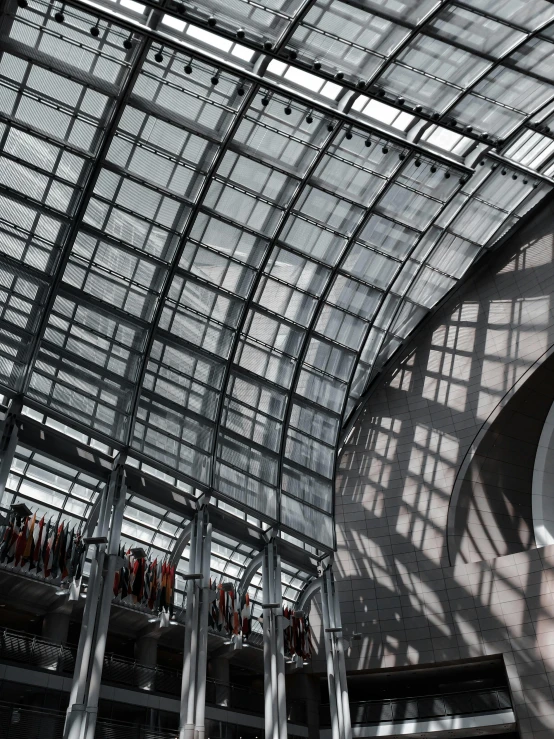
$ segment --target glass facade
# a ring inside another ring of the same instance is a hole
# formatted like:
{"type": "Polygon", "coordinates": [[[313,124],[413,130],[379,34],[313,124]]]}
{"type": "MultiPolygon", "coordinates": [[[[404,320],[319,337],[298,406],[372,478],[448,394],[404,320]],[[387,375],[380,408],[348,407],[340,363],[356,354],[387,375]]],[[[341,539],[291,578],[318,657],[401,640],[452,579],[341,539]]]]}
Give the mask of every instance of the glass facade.
{"type": "MultiPolygon", "coordinates": [[[[40,0],[10,1],[0,22],[0,386],[6,395],[22,394],[33,407],[153,467],[316,546],[333,549],[333,476],[341,429],[377,371],[472,264],[550,190],[554,150],[548,122],[554,113],[551,49],[554,38],[554,6],[548,2],[368,2],[363,4],[328,0],[231,1],[209,0],[195,8],[124,0],[60,5],[40,0]]],[[[164,552],[183,522],[162,511],[139,513],[130,499],[124,535],[164,552]]],[[[223,560],[237,562],[237,543],[221,542],[223,560]]],[[[88,498],[70,510],[73,516],[85,516],[88,498]]],[[[60,472],[72,487],[89,484],[60,472]]],[[[19,465],[32,467],[32,458],[16,456],[19,465]]]]}

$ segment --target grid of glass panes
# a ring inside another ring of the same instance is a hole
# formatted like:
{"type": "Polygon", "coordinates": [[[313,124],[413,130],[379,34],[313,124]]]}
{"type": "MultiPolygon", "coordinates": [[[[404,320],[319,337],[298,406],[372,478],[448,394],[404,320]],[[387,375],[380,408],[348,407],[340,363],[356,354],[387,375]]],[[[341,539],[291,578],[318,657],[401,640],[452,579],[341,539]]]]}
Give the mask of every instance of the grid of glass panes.
{"type": "MultiPolygon", "coordinates": [[[[394,141],[317,112],[295,97],[252,87],[240,75],[194,60],[188,55],[134,35],[131,50],[123,47],[128,31],[101,20],[98,38],[89,34],[96,18],[67,6],[63,24],[54,20],[54,5],[34,0],[5,26],[6,49],[0,61],[0,81],[8,90],[0,122],[7,177],[0,182],[1,226],[7,233],[0,322],[0,382],[14,389],[28,366],[51,280],[56,288],[27,390],[33,400],[108,441],[133,447],[135,453],[265,520],[279,522],[289,534],[332,547],[332,486],[335,451],[344,412],[352,409],[373,374],[476,257],[546,192],[489,159],[462,187],[461,171],[400,143],[406,127],[392,122],[398,133],[394,141]],[[101,147],[106,149],[92,180],[93,190],[82,196],[101,147]]],[[[442,80],[461,95],[444,99],[444,111],[464,95],[493,104],[516,125],[549,98],[548,83],[533,76],[529,103],[522,103],[523,73],[487,90],[481,87],[505,69],[512,51],[522,69],[547,27],[528,40],[526,34],[550,20],[542,2],[518,17],[494,18],[512,11],[493,2],[485,18],[476,3],[403,3],[403,13],[390,3],[369,3],[363,12],[345,3],[315,2],[304,16],[301,3],[272,6],[239,1],[207,9],[257,23],[261,13],[271,13],[284,28],[295,15],[311,29],[302,54],[322,42],[334,66],[356,59],[355,68],[390,77],[428,58],[426,81],[448,72],[444,57],[459,47],[466,55],[454,65],[465,78],[442,80]],[[477,39],[476,15],[502,42],[505,59],[492,58],[477,39]],[[521,98],[508,100],[499,93],[503,83],[521,98]],[[457,27],[473,30],[463,42],[454,40],[457,27]],[[366,29],[359,18],[372,15],[366,29]]],[[[438,147],[446,129],[436,127],[422,137],[438,147]]],[[[381,108],[368,100],[362,114],[379,118],[381,108]]],[[[454,155],[464,156],[473,145],[463,137],[454,155]]],[[[549,167],[549,149],[535,163],[549,167]]]]}
{"type": "Polygon", "coordinates": [[[84,531],[93,505],[105,484],[88,474],[77,470],[52,458],[18,445],[12,464],[5,491],[0,504],[0,514],[6,518],[12,504],[25,504],[36,517],[37,523],[44,516],[46,523],[50,518],[54,524],[64,522],[72,529],[84,531]]]}

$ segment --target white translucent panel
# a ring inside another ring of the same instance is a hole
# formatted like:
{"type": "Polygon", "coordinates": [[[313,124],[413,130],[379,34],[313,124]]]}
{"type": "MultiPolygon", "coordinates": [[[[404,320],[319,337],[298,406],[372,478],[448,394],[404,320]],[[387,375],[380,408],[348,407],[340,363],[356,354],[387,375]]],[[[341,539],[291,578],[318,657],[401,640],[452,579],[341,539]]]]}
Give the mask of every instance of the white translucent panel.
{"type": "MultiPolygon", "coordinates": [[[[461,88],[464,88],[489,67],[489,62],[465,49],[459,49],[434,37],[419,34],[398,57],[399,61],[426,74],[444,81],[461,88]]],[[[431,107],[435,109],[441,109],[437,102],[433,102],[431,107]]]]}
{"type": "Polygon", "coordinates": [[[304,359],[305,364],[307,364],[330,375],[345,381],[349,379],[354,360],[354,355],[350,352],[312,336],[308,345],[304,359]]]}
{"type": "Polygon", "coordinates": [[[316,330],[328,338],[352,349],[358,349],[361,343],[365,329],[366,323],[360,319],[356,317],[330,305],[325,305],[320,313],[316,326],[316,330]]]}
{"type": "Polygon", "coordinates": [[[300,292],[289,286],[265,277],[260,283],[256,297],[256,301],[262,306],[275,313],[304,326],[307,326],[317,306],[317,301],[311,296],[304,293],[300,292]]]}
{"type": "Polygon", "coordinates": [[[195,220],[191,233],[191,237],[208,247],[217,250],[246,264],[256,266],[260,263],[267,248],[267,241],[260,237],[246,231],[238,225],[227,223],[208,213],[200,213],[195,220]]]}
{"type": "Polygon", "coordinates": [[[524,32],[510,27],[490,18],[462,7],[448,5],[430,23],[430,27],[439,33],[442,38],[456,42],[460,42],[474,51],[499,57],[512,46],[525,38],[524,32]]]}
{"type": "Polygon", "coordinates": [[[266,269],[275,279],[283,281],[299,289],[315,295],[320,295],[326,284],[329,274],[329,269],[322,265],[282,248],[275,248],[272,252],[268,261],[266,269]]]}
{"type": "Polygon", "coordinates": [[[296,393],[336,413],[340,413],[346,392],[348,386],[340,381],[321,374],[313,370],[306,368],[301,371],[296,388],[296,393]]]}
{"type": "MultiPolygon", "coordinates": [[[[439,80],[418,72],[402,65],[394,64],[381,76],[381,82],[385,85],[386,89],[415,103],[423,105],[429,108],[441,111],[454,101],[459,96],[459,89],[439,80]]],[[[369,105],[364,112],[370,114],[371,109],[369,105]]]]}
{"type": "Polygon", "coordinates": [[[378,203],[377,208],[383,215],[395,218],[413,228],[421,230],[425,229],[440,209],[440,203],[398,185],[394,184],[387,191],[378,203]]]}
{"type": "Polygon", "coordinates": [[[247,297],[255,277],[255,271],[241,263],[230,260],[221,254],[204,248],[200,245],[188,241],[180,261],[180,267],[224,290],[234,293],[241,297],[247,297]]]}
{"type": "Polygon", "coordinates": [[[481,13],[484,9],[487,14],[516,26],[530,30],[545,23],[550,20],[554,20],[554,9],[548,0],[536,0],[532,3],[529,3],[524,0],[488,0],[485,9],[481,0],[467,0],[466,4],[473,7],[481,13]]]}
{"type": "MultiPolygon", "coordinates": [[[[379,253],[365,247],[359,243],[353,243],[343,265],[343,269],[356,277],[382,289],[387,288],[402,263],[388,258],[379,253]]],[[[354,285],[350,284],[349,288],[357,294],[358,298],[353,296],[352,300],[360,299],[359,308],[353,311],[358,313],[363,317],[368,318],[372,315],[380,294],[372,290],[372,298],[368,304],[365,303],[365,296],[360,289],[356,290],[354,285]]],[[[343,306],[338,302],[336,303],[342,307],[348,307],[347,304],[343,306]]],[[[342,283],[338,285],[343,288],[342,283]]],[[[338,277],[335,285],[337,286],[338,277]]]]}
{"type": "Polygon", "coordinates": [[[286,243],[309,256],[322,261],[331,266],[335,264],[339,257],[346,241],[344,238],[316,224],[294,216],[289,217],[281,233],[281,239],[286,243]]]}
{"type": "Polygon", "coordinates": [[[281,506],[282,520],[284,525],[307,536],[312,539],[321,542],[324,546],[333,547],[334,530],[332,517],[308,506],[304,505],[298,501],[286,495],[281,495],[281,506]]]}
{"type": "Polygon", "coordinates": [[[252,447],[244,441],[226,434],[220,434],[218,441],[218,457],[225,463],[241,470],[271,485],[275,484],[277,480],[277,459],[267,453],[252,447]]]}
{"type": "Polygon", "coordinates": [[[277,509],[277,493],[275,489],[258,479],[252,477],[221,462],[216,462],[215,486],[217,490],[241,504],[276,521],[277,509]]]}
{"type": "Polygon", "coordinates": [[[498,105],[489,100],[470,94],[452,110],[452,115],[458,120],[466,125],[470,125],[479,130],[500,138],[507,136],[525,117],[524,113],[517,112],[498,105]]]}
{"type": "Polygon", "coordinates": [[[408,297],[414,302],[427,308],[433,307],[455,283],[455,280],[425,266],[418,275],[414,283],[408,293],[408,297]]]}
{"type": "Polygon", "coordinates": [[[484,245],[492,236],[503,220],[504,214],[500,211],[482,202],[472,199],[467,204],[461,212],[460,215],[455,218],[450,227],[451,231],[478,244],[484,245]]]}
{"type": "Polygon", "coordinates": [[[511,60],[515,61],[519,68],[536,74],[548,79],[552,79],[554,72],[554,66],[553,55],[554,51],[552,43],[540,38],[532,38],[521,47],[512,53],[511,60]]]}
{"type": "Polygon", "coordinates": [[[290,426],[306,433],[315,438],[319,439],[329,445],[335,444],[339,433],[340,423],[338,416],[328,413],[319,408],[302,403],[297,400],[292,405],[289,422],[290,426]]]}
{"type": "Polygon", "coordinates": [[[446,234],[434,251],[429,261],[430,265],[457,279],[461,278],[467,269],[477,257],[480,251],[478,246],[470,242],[464,240],[451,234],[446,234]]]}
{"type": "Polygon", "coordinates": [[[493,70],[474,88],[475,93],[495,100],[504,105],[529,113],[538,108],[552,96],[554,92],[553,86],[501,65],[493,70]]]}
{"type": "Polygon", "coordinates": [[[413,230],[391,220],[375,214],[371,216],[359,235],[359,239],[381,251],[398,259],[404,258],[420,234],[413,230]]]}
{"type": "Polygon", "coordinates": [[[313,187],[306,187],[297,207],[302,214],[315,219],[329,227],[341,233],[346,233],[357,223],[361,216],[362,210],[350,203],[326,192],[313,187]]]}
{"type": "Polygon", "coordinates": [[[289,429],[285,445],[285,455],[289,460],[310,470],[330,480],[332,477],[334,462],[334,448],[323,444],[317,440],[307,436],[301,432],[294,429],[289,429]]]}
{"type": "Polygon", "coordinates": [[[344,275],[339,274],[336,278],[327,298],[328,302],[357,315],[364,319],[369,320],[373,315],[381,299],[381,293],[369,286],[348,278],[344,275]]]}

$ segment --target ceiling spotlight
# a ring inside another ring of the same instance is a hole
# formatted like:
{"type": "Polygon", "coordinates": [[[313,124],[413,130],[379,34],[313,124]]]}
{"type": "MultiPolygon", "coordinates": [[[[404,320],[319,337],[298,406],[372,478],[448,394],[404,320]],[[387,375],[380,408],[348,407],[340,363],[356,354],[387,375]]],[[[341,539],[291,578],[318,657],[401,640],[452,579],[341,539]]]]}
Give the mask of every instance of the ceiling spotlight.
{"type": "Polygon", "coordinates": [[[100,30],[98,24],[98,20],[96,24],[90,28],[90,33],[93,37],[97,38],[100,34],[100,30]]]}
{"type": "Polygon", "coordinates": [[[467,125],[465,129],[466,133],[471,133],[473,131],[473,127],[471,125],[467,125]]]}
{"type": "Polygon", "coordinates": [[[389,151],[388,147],[386,145],[382,147],[382,152],[383,154],[387,154],[389,151]]]}
{"type": "Polygon", "coordinates": [[[219,83],[219,74],[220,74],[219,70],[216,70],[210,80],[213,86],[217,86],[219,83]]]}
{"type": "Polygon", "coordinates": [[[436,173],[437,172],[437,168],[436,165],[433,164],[430,168],[430,170],[432,173],[436,173]]]}
{"type": "Polygon", "coordinates": [[[507,173],[507,171],[504,167],[501,171],[501,173],[504,177],[507,173]]]}
{"type": "Polygon", "coordinates": [[[289,101],[284,109],[284,112],[286,116],[290,115],[292,113],[292,109],[290,103],[292,101],[289,101]]]}
{"type": "Polygon", "coordinates": [[[132,33],[130,33],[128,38],[123,41],[123,47],[127,50],[128,50],[132,49],[133,45],[132,40],[132,33]]]}
{"type": "Polygon", "coordinates": [[[405,152],[400,152],[399,157],[400,160],[404,160],[406,156],[405,152]]]}
{"type": "Polygon", "coordinates": [[[465,185],[467,181],[467,178],[462,176],[459,180],[460,185],[465,185]]]}
{"type": "Polygon", "coordinates": [[[503,147],[504,143],[502,140],[498,140],[496,144],[496,148],[499,152],[502,147],[503,147]]]}
{"type": "Polygon", "coordinates": [[[345,134],[345,138],[348,140],[350,140],[354,137],[353,136],[351,128],[347,129],[347,130],[345,134]]]}
{"type": "Polygon", "coordinates": [[[337,71],[334,76],[335,79],[339,81],[343,80],[344,78],[344,73],[341,71],[337,71]]]}
{"type": "Polygon", "coordinates": [[[314,71],[315,70],[317,71],[321,70],[322,66],[321,62],[319,60],[315,60],[313,64],[314,71]]]}
{"type": "Polygon", "coordinates": [[[238,85],[236,90],[238,95],[242,97],[245,93],[245,89],[243,81],[241,80],[238,85]]]}
{"type": "Polygon", "coordinates": [[[397,99],[397,103],[401,106],[403,106],[405,103],[405,99],[402,97],[400,97],[397,99]]]}
{"type": "Polygon", "coordinates": [[[268,105],[270,100],[268,95],[266,93],[261,99],[261,104],[265,107],[268,105]]]}
{"type": "Polygon", "coordinates": [[[366,86],[366,81],[362,79],[361,79],[357,82],[356,86],[358,89],[363,90],[366,86]]]}
{"type": "Polygon", "coordinates": [[[289,59],[294,60],[296,60],[298,55],[297,51],[294,49],[289,49],[288,52],[289,59]]]}
{"type": "Polygon", "coordinates": [[[512,174],[512,178],[513,180],[517,180],[517,176],[514,172],[514,174],[512,174]]]}
{"type": "Polygon", "coordinates": [[[273,48],[273,43],[269,40],[265,40],[263,44],[265,50],[267,51],[271,51],[273,48]]]}
{"type": "Polygon", "coordinates": [[[420,167],[421,165],[421,161],[420,159],[416,159],[414,163],[416,167],[420,167]]]}
{"type": "Polygon", "coordinates": [[[27,0],[18,0],[17,5],[18,3],[18,7],[24,9],[28,7],[28,3],[27,0]]]}
{"type": "Polygon", "coordinates": [[[245,30],[242,28],[238,28],[236,32],[236,37],[239,39],[244,39],[245,37],[245,30]]]}
{"type": "Polygon", "coordinates": [[[485,160],[481,160],[479,163],[480,166],[484,166],[485,162],[485,160]]]}
{"type": "Polygon", "coordinates": [[[179,3],[177,6],[177,12],[182,15],[184,15],[185,14],[187,10],[186,6],[182,3],[179,3]]]}
{"type": "Polygon", "coordinates": [[[188,75],[192,74],[193,70],[192,63],[192,57],[184,67],[184,72],[188,75]]]}
{"type": "MultiPolygon", "coordinates": [[[[365,139],[364,144],[365,146],[369,148],[370,147],[372,142],[371,141],[370,137],[369,136],[365,139]]],[[[383,150],[384,152],[384,149],[383,150]]]]}
{"type": "Polygon", "coordinates": [[[449,179],[450,177],[451,176],[449,171],[445,171],[445,174],[444,175],[446,179],[449,179]]]}
{"type": "Polygon", "coordinates": [[[440,114],[438,112],[434,112],[431,117],[432,117],[433,120],[438,120],[440,118],[440,114]]]}
{"type": "Polygon", "coordinates": [[[523,179],[523,184],[528,184],[528,179],[524,178],[526,179],[523,179]]]}
{"type": "Polygon", "coordinates": [[[154,57],[155,61],[159,63],[162,63],[163,61],[163,55],[162,50],[163,52],[163,45],[157,52],[154,57]]]}
{"type": "Polygon", "coordinates": [[[327,125],[327,130],[328,132],[332,132],[334,129],[334,124],[331,120],[327,125]]]}
{"type": "Polygon", "coordinates": [[[217,20],[214,16],[210,16],[207,22],[209,27],[215,27],[217,24],[217,20]]]}
{"type": "Polygon", "coordinates": [[[306,123],[310,124],[313,123],[314,118],[313,117],[312,111],[310,110],[307,115],[305,121],[306,119],[306,123]]]}
{"type": "Polygon", "coordinates": [[[62,23],[65,21],[65,17],[64,13],[65,5],[62,5],[61,9],[56,12],[54,16],[54,18],[58,23],[62,23]]]}
{"type": "Polygon", "coordinates": [[[455,119],[451,119],[450,124],[454,127],[458,126],[457,125],[457,120],[455,119]]]}
{"type": "Polygon", "coordinates": [[[533,189],[536,189],[538,185],[537,181],[536,183],[535,181],[533,184],[533,189]]]}
{"type": "Polygon", "coordinates": [[[414,110],[415,110],[416,113],[421,113],[423,109],[421,105],[416,105],[414,110]]]}
{"type": "Polygon", "coordinates": [[[379,96],[383,97],[387,94],[386,93],[385,89],[381,88],[379,88],[378,91],[379,96]]]}

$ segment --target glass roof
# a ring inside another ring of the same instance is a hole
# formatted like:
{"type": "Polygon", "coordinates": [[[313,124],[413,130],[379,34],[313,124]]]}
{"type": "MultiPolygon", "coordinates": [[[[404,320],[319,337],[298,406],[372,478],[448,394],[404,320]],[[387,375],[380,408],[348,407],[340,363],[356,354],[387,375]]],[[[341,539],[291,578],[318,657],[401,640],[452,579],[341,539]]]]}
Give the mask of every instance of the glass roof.
{"type": "MultiPolygon", "coordinates": [[[[86,531],[92,509],[106,483],[71,466],[22,445],[18,445],[8,478],[5,492],[0,502],[0,516],[5,519],[12,504],[25,503],[33,513],[37,513],[37,521],[44,515],[45,521],[63,522],[71,529],[86,531]]],[[[189,545],[179,546],[179,537],[188,520],[132,493],[128,493],[122,526],[121,541],[125,548],[143,547],[150,559],[166,559],[168,554],[177,560],[175,588],[175,604],[178,619],[186,599],[184,574],[188,573],[189,545]]],[[[211,578],[216,582],[230,582],[236,585],[257,551],[220,531],[215,530],[212,539],[211,578]]],[[[283,600],[291,607],[295,602],[310,575],[283,561],[282,566],[283,600]]],[[[254,606],[255,616],[261,613],[262,589],[261,570],[254,574],[248,591],[254,606]]],[[[253,622],[254,631],[260,631],[258,622],[253,622]]],[[[89,560],[83,570],[88,574],[89,560]]]]}
{"type": "Polygon", "coordinates": [[[549,119],[554,115],[553,61],[554,5],[544,1],[364,2],[329,0],[207,0],[200,7],[168,3],[162,13],[155,2],[73,0],[63,6],[42,0],[11,0],[0,23],[0,386],[6,394],[23,393],[27,403],[115,448],[128,448],[133,457],[176,476],[308,542],[333,548],[333,474],[341,429],[373,377],[432,307],[462,278],[467,269],[551,189],[554,148],[549,119]]]}

